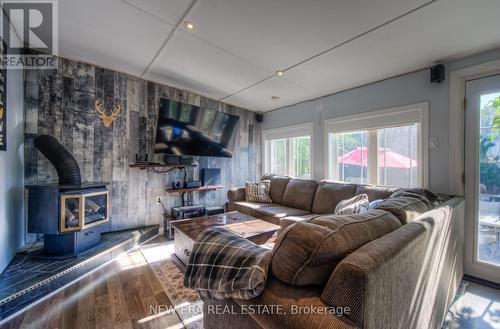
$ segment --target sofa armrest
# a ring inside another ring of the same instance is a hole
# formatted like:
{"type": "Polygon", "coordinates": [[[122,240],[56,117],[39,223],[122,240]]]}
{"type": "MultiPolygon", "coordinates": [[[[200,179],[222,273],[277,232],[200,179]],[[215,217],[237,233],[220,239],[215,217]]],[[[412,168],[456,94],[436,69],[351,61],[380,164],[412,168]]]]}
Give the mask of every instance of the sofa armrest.
{"type": "Polygon", "coordinates": [[[383,328],[406,328],[410,329],[433,328],[440,328],[463,275],[463,239],[464,205],[463,198],[454,198],[441,206],[423,214],[413,221],[363,246],[342,260],[332,274],[320,297],[324,303],[334,307],[349,306],[352,311],[348,318],[360,327],[368,329],[383,328]]]}
{"type": "Polygon", "coordinates": [[[227,196],[229,203],[235,202],[238,201],[245,201],[245,187],[238,187],[234,188],[228,189],[227,196]]]}

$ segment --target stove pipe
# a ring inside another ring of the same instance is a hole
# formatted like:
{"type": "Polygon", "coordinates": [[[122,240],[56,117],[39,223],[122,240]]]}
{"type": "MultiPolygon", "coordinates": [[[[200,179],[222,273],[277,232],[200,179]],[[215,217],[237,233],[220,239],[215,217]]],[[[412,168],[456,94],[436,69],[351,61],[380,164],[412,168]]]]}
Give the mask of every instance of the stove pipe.
{"type": "Polygon", "coordinates": [[[67,151],[64,147],[55,137],[48,135],[40,135],[35,138],[34,143],[35,147],[48,159],[55,168],[58,175],[59,185],[81,185],[81,178],[80,169],[77,162],[70,152],[67,151]]]}

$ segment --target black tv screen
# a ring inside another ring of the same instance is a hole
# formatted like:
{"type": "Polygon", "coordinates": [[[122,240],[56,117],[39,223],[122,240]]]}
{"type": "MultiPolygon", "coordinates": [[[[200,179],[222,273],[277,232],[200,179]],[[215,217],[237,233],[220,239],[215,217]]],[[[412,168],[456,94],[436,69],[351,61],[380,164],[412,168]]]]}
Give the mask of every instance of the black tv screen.
{"type": "Polygon", "coordinates": [[[211,109],[201,109],[200,107],[178,102],[164,98],[160,98],[155,144],[155,152],[159,153],[175,155],[225,157],[232,157],[232,156],[239,117],[211,109]]]}

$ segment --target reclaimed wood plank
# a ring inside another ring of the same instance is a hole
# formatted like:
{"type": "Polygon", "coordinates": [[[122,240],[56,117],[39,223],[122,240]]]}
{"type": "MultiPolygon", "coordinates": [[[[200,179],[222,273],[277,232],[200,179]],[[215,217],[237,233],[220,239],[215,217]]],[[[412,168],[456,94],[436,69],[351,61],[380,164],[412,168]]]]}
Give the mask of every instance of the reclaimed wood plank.
{"type": "Polygon", "coordinates": [[[75,62],[74,74],[75,82],[75,91],[90,93],[95,93],[95,73],[96,67],[90,64],[79,62],[75,62]]]}
{"type": "Polygon", "coordinates": [[[127,227],[128,215],[128,193],[129,189],[128,178],[128,166],[129,160],[127,132],[127,79],[125,75],[119,73],[115,73],[114,80],[114,103],[119,104],[122,109],[113,124],[113,129],[112,170],[112,177],[114,194],[113,201],[113,208],[111,224],[111,229],[119,229],[127,227]]]}
{"type": "Polygon", "coordinates": [[[75,77],[77,74],[76,62],[72,60],[62,58],[58,59],[62,62],[63,68],[63,77],[70,78],[75,78],[75,77]]]}
{"type": "Polygon", "coordinates": [[[74,78],[64,77],[63,80],[62,103],[62,123],[61,142],[66,148],[69,152],[73,153],[73,134],[74,128],[73,123],[74,101],[74,78]]]}
{"type": "MultiPolygon", "coordinates": [[[[103,124],[100,118],[98,122],[96,119],[96,124],[101,131],[102,154],[101,177],[102,181],[107,182],[112,182],[113,174],[113,138],[114,124],[107,128],[103,124]]],[[[114,107],[114,73],[109,70],[103,70],[102,74],[104,75],[102,99],[107,113],[114,107]]]]}
{"type": "Polygon", "coordinates": [[[35,134],[25,133],[24,150],[25,154],[24,161],[24,171],[25,183],[26,185],[33,184],[38,184],[38,164],[39,160],[38,155],[38,151],[34,146],[33,142],[37,135],[35,134]]]}
{"type": "Polygon", "coordinates": [[[38,91],[38,74],[39,70],[26,70],[25,75],[25,133],[30,134],[38,134],[38,112],[39,108],[38,91]]]}

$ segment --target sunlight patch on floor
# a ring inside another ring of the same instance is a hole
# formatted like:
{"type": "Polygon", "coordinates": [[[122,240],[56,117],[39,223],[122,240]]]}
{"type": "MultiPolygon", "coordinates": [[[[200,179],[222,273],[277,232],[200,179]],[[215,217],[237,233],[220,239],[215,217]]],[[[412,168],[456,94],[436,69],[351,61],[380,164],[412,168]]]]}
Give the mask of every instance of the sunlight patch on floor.
{"type": "Polygon", "coordinates": [[[184,323],[180,323],[172,326],[170,326],[166,329],[181,329],[185,328],[183,324],[184,323]]]}
{"type": "Polygon", "coordinates": [[[142,324],[146,323],[160,317],[170,314],[174,312],[174,309],[168,309],[168,310],[161,312],[152,315],[141,319],[137,321],[137,323],[142,324]]]}
{"type": "Polygon", "coordinates": [[[461,325],[470,324],[474,324],[474,328],[482,328],[489,329],[491,328],[500,329],[500,303],[484,297],[482,297],[472,292],[466,292],[457,302],[453,307],[453,312],[459,329],[461,325]]]}
{"type": "Polygon", "coordinates": [[[486,313],[483,318],[484,321],[489,324],[494,328],[500,328],[500,303],[498,302],[492,302],[491,306],[488,309],[486,313]]]}
{"type": "Polygon", "coordinates": [[[159,243],[161,244],[146,245],[141,247],[141,251],[144,256],[149,263],[153,263],[159,261],[169,259],[171,255],[174,251],[174,243],[159,243]]]}
{"type": "Polygon", "coordinates": [[[491,302],[489,299],[482,297],[470,292],[466,292],[462,297],[457,304],[457,310],[459,315],[466,317],[478,317],[485,313],[489,306],[491,302]]]}
{"type": "Polygon", "coordinates": [[[147,265],[147,263],[145,259],[140,252],[131,252],[123,257],[119,257],[116,261],[118,266],[121,271],[124,271],[132,269],[138,267],[147,265]]]}

